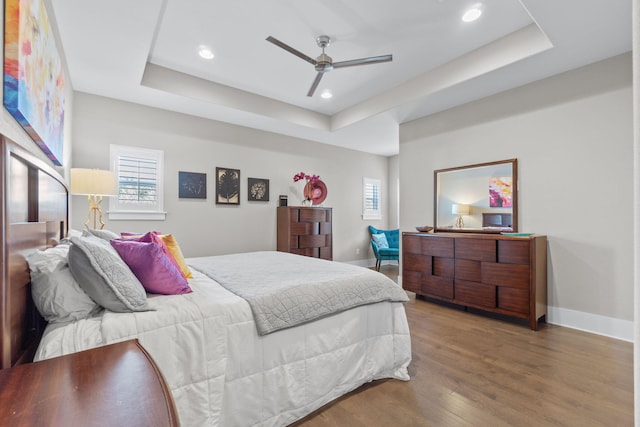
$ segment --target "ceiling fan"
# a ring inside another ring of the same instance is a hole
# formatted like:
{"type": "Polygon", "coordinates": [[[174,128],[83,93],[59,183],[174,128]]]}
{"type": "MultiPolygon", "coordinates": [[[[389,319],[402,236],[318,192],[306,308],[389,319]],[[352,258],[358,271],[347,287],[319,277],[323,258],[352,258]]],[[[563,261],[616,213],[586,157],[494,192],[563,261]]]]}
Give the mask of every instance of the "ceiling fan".
{"type": "Polygon", "coordinates": [[[315,78],[306,96],[312,97],[324,73],[328,72],[335,68],[341,68],[353,66],[373,64],[392,61],[392,54],[358,59],[337,62],[333,62],[332,58],[325,54],[325,48],[329,46],[331,39],[328,35],[321,35],[316,38],[317,45],[322,49],[321,55],[314,59],[310,57],[290,46],[271,36],[267,37],[266,40],[297,56],[313,65],[318,73],[315,78]]]}

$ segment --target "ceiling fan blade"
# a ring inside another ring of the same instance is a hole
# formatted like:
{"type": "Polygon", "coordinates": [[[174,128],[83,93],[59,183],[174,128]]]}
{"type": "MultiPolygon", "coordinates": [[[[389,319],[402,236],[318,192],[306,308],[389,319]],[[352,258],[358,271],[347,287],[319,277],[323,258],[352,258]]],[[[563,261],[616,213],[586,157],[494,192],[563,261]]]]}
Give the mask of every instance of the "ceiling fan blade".
{"type": "Polygon", "coordinates": [[[306,61],[310,63],[315,66],[317,64],[316,60],[306,55],[292,47],[286,44],[271,36],[270,36],[265,39],[274,44],[306,61]]]}
{"type": "Polygon", "coordinates": [[[311,86],[307,95],[308,97],[312,97],[319,83],[323,76],[324,72],[318,72],[318,73],[311,86]]]}
{"type": "Polygon", "coordinates": [[[373,64],[377,63],[388,62],[392,61],[392,56],[390,53],[389,55],[385,55],[352,60],[342,61],[333,63],[333,68],[341,68],[353,66],[373,64]]]}

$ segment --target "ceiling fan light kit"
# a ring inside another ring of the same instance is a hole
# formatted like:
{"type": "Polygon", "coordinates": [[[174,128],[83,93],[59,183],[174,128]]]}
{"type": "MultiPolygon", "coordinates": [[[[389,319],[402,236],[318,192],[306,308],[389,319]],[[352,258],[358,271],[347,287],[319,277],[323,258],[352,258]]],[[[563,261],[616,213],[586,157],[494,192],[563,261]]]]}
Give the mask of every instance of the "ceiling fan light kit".
{"type": "Polygon", "coordinates": [[[331,42],[331,38],[327,35],[321,35],[316,38],[317,45],[322,49],[322,53],[318,57],[314,59],[292,47],[271,36],[267,37],[266,40],[287,51],[312,64],[317,72],[317,74],[306,96],[312,97],[322,78],[323,74],[337,68],[343,68],[352,66],[365,65],[392,61],[392,54],[337,62],[334,63],[331,57],[325,54],[325,48],[329,46],[331,42]]]}

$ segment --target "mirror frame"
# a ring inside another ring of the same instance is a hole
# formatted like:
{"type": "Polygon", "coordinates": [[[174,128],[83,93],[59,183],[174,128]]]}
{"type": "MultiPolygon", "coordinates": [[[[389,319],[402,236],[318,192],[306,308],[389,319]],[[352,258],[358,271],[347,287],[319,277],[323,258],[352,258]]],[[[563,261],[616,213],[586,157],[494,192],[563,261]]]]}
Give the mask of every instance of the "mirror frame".
{"type": "Polygon", "coordinates": [[[438,210],[439,194],[438,190],[439,178],[440,173],[497,165],[510,163],[512,167],[512,232],[518,232],[518,182],[517,159],[510,159],[484,163],[434,170],[434,232],[478,233],[493,234],[499,233],[506,230],[463,229],[449,228],[444,228],[438,227],[438,210]]]}

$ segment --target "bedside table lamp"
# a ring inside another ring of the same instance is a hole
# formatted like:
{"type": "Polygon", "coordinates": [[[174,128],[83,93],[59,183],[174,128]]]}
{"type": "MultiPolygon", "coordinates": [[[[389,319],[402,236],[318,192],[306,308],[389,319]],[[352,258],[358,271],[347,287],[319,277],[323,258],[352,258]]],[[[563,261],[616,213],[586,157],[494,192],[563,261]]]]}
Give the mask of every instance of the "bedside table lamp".
{"type": "Polygon", "coordinates": [[[72,168],[70,172],[71,188],[71,194],[76,195],[87,195],[89,203],[89,209],[87,219],[84,224],[88,229],[93,213],[93,228],[96,229],[99,222],[99,229],[103,229],[105,224],[102,220],[102,212],[100,206],[104,196],[115,196],[117,193],[117,179],[115,173],[111,171],[95,169],[72,168]]]}
{"type": "Polygon", "coordinates": [[[464,215],[468,215],[470,213],[470,209],[469,205],[461,204],[453,204],[452,207],[452,214],[457,215],[457,219],[456,222],[455,227],[460,229],[464,228],[464,224],[462,216],[464,215]]]}

